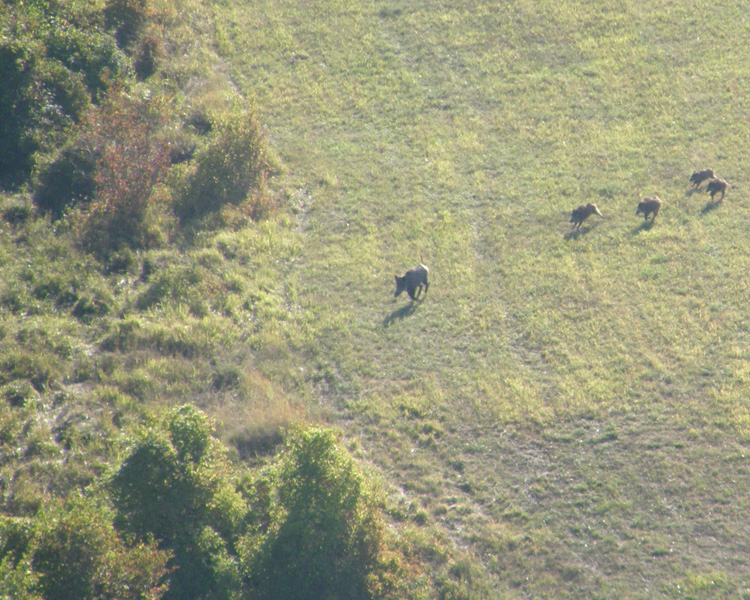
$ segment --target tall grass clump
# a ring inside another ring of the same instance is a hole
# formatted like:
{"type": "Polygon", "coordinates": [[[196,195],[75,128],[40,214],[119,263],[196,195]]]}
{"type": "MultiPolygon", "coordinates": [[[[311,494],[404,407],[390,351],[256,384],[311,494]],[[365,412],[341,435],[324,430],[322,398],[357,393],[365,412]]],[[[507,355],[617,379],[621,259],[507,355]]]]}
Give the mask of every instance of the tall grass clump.
{"type": "Polygon", "coordinates": [[[265,189],[269,166],[266,155],[264,138],[258,117],[253,111],[245,109],[235,109],[212,119],[212,136],[209,142],[197,152],[180,186],[174,210],[182,223],[188,223],[216,213],[226,206],[243,207],[254,220],[267,215],[271,206],[265,189]]]}

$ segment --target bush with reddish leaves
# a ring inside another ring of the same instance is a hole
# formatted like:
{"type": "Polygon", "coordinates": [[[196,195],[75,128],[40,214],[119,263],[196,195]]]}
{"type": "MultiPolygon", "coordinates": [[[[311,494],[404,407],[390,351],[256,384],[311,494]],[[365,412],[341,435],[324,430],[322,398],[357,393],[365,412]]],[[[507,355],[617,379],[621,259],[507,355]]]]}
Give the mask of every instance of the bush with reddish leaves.
{"type": "Polygon", "coordinates": [[[169,147],[159,134],[167,119],[164,103],[159,99],[137,100],[118,90],[113,90],[101,106],[93,109],[86,118],[83,140],[90,154],[97,157],[94,173],[95,191],[93,200],[89,206],[79,209],[73,220],[84,249],[104,258],[121,247],[147,248],[157,236],[148,219],[154,196],[154,189],[163,179],[169,166],[169,147]]]}

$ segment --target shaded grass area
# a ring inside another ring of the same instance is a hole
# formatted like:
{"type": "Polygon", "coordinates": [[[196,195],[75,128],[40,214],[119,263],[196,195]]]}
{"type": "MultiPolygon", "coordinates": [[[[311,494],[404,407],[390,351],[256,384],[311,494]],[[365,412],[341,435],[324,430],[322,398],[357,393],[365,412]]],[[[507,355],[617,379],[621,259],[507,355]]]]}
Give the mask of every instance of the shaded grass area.
{"type": "Polygon", "coordinates": [[[413,3],[383,1],[359,7],[334,1],[313,6],[265,1],[219,10],[217,24],[238,86],[256,95],[272,142],[289,170],[276,184],[286,187],[296,216],[301,250],[286,280],[305,316],[314,386],[328,417],[367,441],[368,456],[422,508],[416,517],[444,527],[475,552],[510,593],[526,597],[678,597],[682,594],[742,596],[744,539],[741,511],[746,494],[744,449],[748,434],[746,293],[747,165],[743,150],[748,133],[746,43],[750,34],[741,8],[731,3],[619,3],[609,2],[413,3]],[[422,259],[432,270],[427,300],[411,305],[392,299],[393,278],[422,259]],[[733,186],[724,202],[715,204],[687,184],[691,172],[711,166],[733,186]],[[572,233],[568,221],[572,207],[595,201],[606,218],[572,233]],[[665,203],[653,226],[634,214],[638,200],[657,193],[665,203]],[[709,558],[709,548],[726,550],[723,561],[709,558]]]}

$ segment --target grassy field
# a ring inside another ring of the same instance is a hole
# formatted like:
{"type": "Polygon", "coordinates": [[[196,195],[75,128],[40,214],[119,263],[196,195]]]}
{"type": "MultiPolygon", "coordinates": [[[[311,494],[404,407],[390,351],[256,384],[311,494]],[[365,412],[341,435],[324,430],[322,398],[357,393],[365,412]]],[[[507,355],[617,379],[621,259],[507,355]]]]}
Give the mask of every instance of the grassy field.
{"type": "Polygon", "coordinates": [[[253,222],[239,210],[223,212],[216,226],[185,232],[163,219],[164,245],[130,252],[127,267],[111,270],[78,250],[68,223],[36,218],[25,190],[2,195],[0,230],[0,490],[3,516],[30,517],[58,498],[102,485],[132,433],[165,407],[190,401],[220,421],[219,435],[254,467],[263,464],[292,422],[325,422],[343,430],[347,449],[386,481],[392,529],[434,572],[442,598],[750,598],[750,401],[748,197],[746,146],[750,135],[750,27],[743,4],[695,0],[646,2],[518,0],[512,2],[376,0],[372,2],[262,0],[186,1],[161,4],[165,58],[155,75],[135,87],[137,94],[166,93],[185,116],[223,111],[249,101],[258,108],[271,153],[271,191],[281,208],[271,219],[253,222]],[[423,302],[393,297],[395,277],[421,261],[429,266],[431,286],[423,302]],[[689,186],[691,172],[711,166],[732,185],[722,203],[689,186]],[[605,218],[592,217],[575,233],[569,222],[572,208],[595,201],[605,218]],[[638,200],[656,194],[665,202],[653,225],[635,214],[638,200]],[[449,562],[442,539],[459,549],[449,562]]]}
{"type": "Polygon", "coordinates": [[[404,495],[414,517],[443,529],[480,559],[498,594],[532,598],[730,598],[750,596],[747,528],[750,358],[747,318],[747,160],[750,27],[743,6],[728,2],[375,2],[358,5],[334,0],[314,3],[280,2],[227,3],[216,6],[219,49],[241,91],[253,97],[285,170],[273,182],[286,196],[294,217],[290,232],[298,249],[283,257],[284,330],[267,345],[266,370],[280,353],[281,375],[299,381],[295,393],[311,400],[319,417],[340,425],[404,495]],[[393,301],[393,277],[421,260],[431,268],[431,288],[424,302],[393,301]],[[711,166],[732,185],[722,204],[688,186],[691,172],[711,166]],[[568,221],[572,207],[595,201],[606,219],[591,218],[574,234],[568,221]],[[656,193],[665,203],[653,226],[634,214],[638,200],[656,193]]]}

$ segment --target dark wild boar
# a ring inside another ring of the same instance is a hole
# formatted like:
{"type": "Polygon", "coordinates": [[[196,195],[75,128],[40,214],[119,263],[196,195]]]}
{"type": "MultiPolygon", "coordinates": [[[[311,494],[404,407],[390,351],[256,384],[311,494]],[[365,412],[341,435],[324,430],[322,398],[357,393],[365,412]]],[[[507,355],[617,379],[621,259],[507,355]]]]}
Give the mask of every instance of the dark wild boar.
{"type": "Polygon", "coordinates": [[[429,269],[424,264],[420,264],[412,269],[407,270],[403,277],[395,276],[396,288],[394,297],[398,297],[405,290],[412,300],[418,299],[424,286],[424,293],[426,294],[429,287],[428,278],[429,269]]]}
{"type": "Polygon", "coordinates": [[[636,211],[636,215],[640,214],[644,214],[644,220],[648,219],[649,214],[653,214],[652,223],[661,208],[662,202],[657,196],[646,198],[639,203],[636,211]]]}
{"type": "Polygon", "coordinates": [[[729,186],[725,180],[716,178],[709,181],[706,187],[706,193],[710,193],[712,202],[714,201],[715,194],[721,192],[721,197],[718,202],[720,202],[724,199],[726,191],[729,186]]]}
{"type": "Polygon", "coordinates": [[[693,185],[693,187],[697,188],[705,181],[715,178],[715,174],[713,169],[705,169],[707,170],[698,171],[694,172],[690,178],[690,181],[693,185]]]}
{"type": "Polygon", "coordinates": [[[595,203],[587,203],[589,204],[579,206],[572,211],[570,222],[573,224],[572,228],[579,229],[584,221],[593,214],[596,214],[601,217],[604,218],[595,203]]]}

